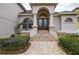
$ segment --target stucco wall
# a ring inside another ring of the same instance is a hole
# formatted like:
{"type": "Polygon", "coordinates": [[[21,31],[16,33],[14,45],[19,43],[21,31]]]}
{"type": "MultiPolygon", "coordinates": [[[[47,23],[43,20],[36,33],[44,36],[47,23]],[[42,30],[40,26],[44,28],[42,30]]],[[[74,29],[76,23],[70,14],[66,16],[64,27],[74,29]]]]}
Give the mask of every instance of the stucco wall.
{"type": "Polygon", "coordinates": [[[59,16],[54,16],[54,20],[55,30],[57,31],[61,31],[61,20],[59,16]]]}
{"type": "Polygon", "coordinates": [[[16,24],[18,20],[18,13],[22,12],[23,11],[17,4],[13,3],[0,3],[0,37],[7,37],[14,33],[14,29],[16,24]]]}
{"type": "Polygon", "coordinates": [[[76,21],[77,19],[75,15],[62,15],[61,18],[61,24],[62,24],[61,28],[63,32],[72,33],[76,33],[77,32],[76,25],[76,21]],[[67,23],[65,22],[66,18],[72,18],[73,22],[69,23],[67,23]]]}

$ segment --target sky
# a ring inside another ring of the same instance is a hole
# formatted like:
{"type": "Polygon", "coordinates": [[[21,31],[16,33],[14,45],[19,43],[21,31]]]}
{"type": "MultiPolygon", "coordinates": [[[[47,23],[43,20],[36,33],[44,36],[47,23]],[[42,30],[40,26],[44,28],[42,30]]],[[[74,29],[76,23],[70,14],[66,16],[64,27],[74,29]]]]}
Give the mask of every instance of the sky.
{"type": "MultiPolygon", "coordinates": [[[[55,9],[55,12],[59,12],[66,11],[71,11],[76,8],[79,7],[79,3],[58,3],[55,9]]],[[[31,10],[31,8],[29,4],[30,3],[23,3],[24,7],[28,10],[31,10]]]]}
{"type": "Polygon", "coordinates": [[[67,11],[71,11],[76,8],[79,7],[79,3],[60,3],[60,5],[59,3],[55,9],[55,12],[67,11]]]}

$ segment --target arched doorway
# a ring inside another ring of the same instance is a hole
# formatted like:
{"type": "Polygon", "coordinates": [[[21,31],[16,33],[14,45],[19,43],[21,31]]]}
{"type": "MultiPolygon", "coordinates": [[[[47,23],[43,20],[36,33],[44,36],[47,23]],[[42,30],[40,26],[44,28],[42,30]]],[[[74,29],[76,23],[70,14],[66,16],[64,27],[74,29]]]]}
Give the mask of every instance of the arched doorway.
{"type": "Polygon", "coordinates": [[[38,11],[37,17],[38,21],[38,30],[48,30],[49,28],[49,13],[48,9],[43,7],[44,8],[40,8],[38,11]]]}

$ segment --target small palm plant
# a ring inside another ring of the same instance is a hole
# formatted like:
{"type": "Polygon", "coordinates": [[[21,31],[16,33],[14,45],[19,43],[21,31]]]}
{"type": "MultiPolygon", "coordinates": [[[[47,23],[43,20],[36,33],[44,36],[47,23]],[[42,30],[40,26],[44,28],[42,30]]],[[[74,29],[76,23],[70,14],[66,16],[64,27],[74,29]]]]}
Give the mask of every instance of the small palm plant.
{"type": "Polygon", "coordinates": [[[18,35],[20,35],[20,28],[22,24],[23,26],[23,23],[18,23],[15,28],[15,33],[18,35]]]}

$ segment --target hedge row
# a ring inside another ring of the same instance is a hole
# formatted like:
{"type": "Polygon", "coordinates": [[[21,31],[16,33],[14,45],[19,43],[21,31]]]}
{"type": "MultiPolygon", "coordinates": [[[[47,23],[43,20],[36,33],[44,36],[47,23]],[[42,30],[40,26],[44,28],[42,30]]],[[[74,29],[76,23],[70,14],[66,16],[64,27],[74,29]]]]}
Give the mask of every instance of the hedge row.
{"type": "Polygon", "coordinates": [[[79,56],[79,35],[65,35],[60,37],[59,38],[59,44],[62,45],[62,46],[67,53],[70,54],[76,55],[77,53],[79,56]]]}
{"type": "Polygon", "coordinates": [[[16,37],[5,38],[1,38],[0,41],[0,49],[1,53],[3,51],[14,51],[25,48],[28,44],[29,42],[30,37],[28,36],[14,36],[16,37]]]}

